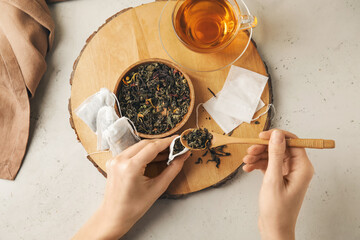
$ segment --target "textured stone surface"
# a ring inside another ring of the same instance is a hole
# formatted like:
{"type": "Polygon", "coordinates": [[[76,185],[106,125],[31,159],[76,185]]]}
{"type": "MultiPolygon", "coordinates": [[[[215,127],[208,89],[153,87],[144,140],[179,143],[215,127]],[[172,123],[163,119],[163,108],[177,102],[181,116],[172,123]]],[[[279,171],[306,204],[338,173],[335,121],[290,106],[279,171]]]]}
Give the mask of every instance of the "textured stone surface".
{"type": "MultiPolygon", "coordinates": [[[[308,150],[316,172],[300,214],[296,232],[299,239],[360,239],[360,206],[358,202],[360,198],[360,163],[358,159],[360,155],[360,119],[358,111],[360,107],[360,71],[358,67],[360,60],[359,38],[360,2],[355,0],[330,2],[323,0],[315,1],[267,1],[253,0],[247,2],[251,12],[259,18],[259,24],[254,33],[254,39],[272,77],[274,100],[277,111],[273,126],[295,132],[301,137],[334,138],[337,142],[337,150],[308,150]]],[[[32,102],[31,127],[31,137],[27,155],[19,174],[14,182],[0,180],[0,239],[69,239],[94,211],[101,201],[105,183],[105,179],[86,158],[85,152],[70,126],[67,106],[70,93],[69,79],[73,63],[89,36],[110,16],[124,8],[138,5],[150,1],[80,0],[55,4],[50,7],[56,23],[56,37],[53,51],[48,57],[48,70],[32,102]]],[[[240,236],[244,239],[259,239],[257,225],[258,205],[258,194],[262,179],[261,173],[244,174],[241,170],[232,180],[218,188],[205,190],[178,200],[159,200],[123,239],[217,239],[234,239],[240,236]]]]}

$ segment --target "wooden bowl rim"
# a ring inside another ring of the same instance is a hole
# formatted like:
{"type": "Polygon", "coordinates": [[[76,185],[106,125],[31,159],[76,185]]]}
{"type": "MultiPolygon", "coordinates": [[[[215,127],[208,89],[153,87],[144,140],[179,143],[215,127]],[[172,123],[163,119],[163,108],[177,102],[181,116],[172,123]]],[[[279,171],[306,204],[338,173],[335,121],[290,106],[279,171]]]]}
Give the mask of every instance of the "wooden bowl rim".
{"type": "Polygon", "coordinates": [[[114,93],[118,98],[118,92],[120,88],[121,83],[121,79],[123,79],[129,72],[142,65],[143,65],[154,62],[159,62],[164,64],[181,72],[186,80],[189,87],[190,93],[190,104],[187,112],[179,123],[175,125],[175,127],[166,132],[159,134],[154,135],[137,132],[140,138],[147,138],[151,139],[168,137],[176,132],[182,127],[185,125],[185,124],[189,119],[194,107],[195,101],[195,93],[192,82],[189,76],[176,64],[168,60],[159,58],[149,58],[147,59],[139,60],[125,69],[118,79],[118,80],[115,86],[114,93]]]}

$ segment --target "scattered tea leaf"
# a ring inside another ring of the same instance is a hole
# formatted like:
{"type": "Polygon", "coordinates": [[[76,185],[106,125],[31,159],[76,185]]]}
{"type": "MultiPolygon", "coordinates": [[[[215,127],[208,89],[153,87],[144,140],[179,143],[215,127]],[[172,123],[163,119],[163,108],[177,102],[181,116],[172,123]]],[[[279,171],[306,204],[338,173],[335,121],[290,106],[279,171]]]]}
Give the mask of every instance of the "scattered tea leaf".
{"type": "Polygon", "coordinates": [[[199,164],[203,162],[202,158],[199,157],[197,161],[196,160],[195,164],[199,164]]]}
{"type": "Polygon", "coordinates": [[[204,154],[201,156],[203,157],[207,155],[209,151],[210,150],[206,150],[204,154]]]}
{"type": "Polygon", "coordinates": [[[216,98],[217,98],[216,94],[209,88],[207,88],[212,95],[216,98]]]}
{"type": "Polygon", "coordinates": [[[224,152],[223,148],[227,147],[226,145],[222,145],[214,148],[210,148],[209,150],[211,154],[211,159],[208,160],[207,163],[212,161],[216,163],[216,166],[218,169],[221,162],[221,161],[220,157],[229,156],[232,154],[228,152],[224,152]]]}
{"type": "MultiPolygon", "coordinates": [[[[188,145],[193,148],[202,149],[206,149],[205,153],[201,156],[204,157],[209,153],[210,153],[211,157],[206,163],[210,162],[214,162],[216,163],[216,167],[219,168],[221,161],[220,157],[230,156],[232,154],[223,150],[228,146],[224,145],[212,148],[211,147],[211,141],[213,137],[213,136],[205,127],[204,129],[198,128],[200,129],[195,129],[186,135],[183,136],[183,139],[187,141],[188,145]]],[[[198,164],[202,163],[202,159],[200,157],[194,164],[198,164]]]]}

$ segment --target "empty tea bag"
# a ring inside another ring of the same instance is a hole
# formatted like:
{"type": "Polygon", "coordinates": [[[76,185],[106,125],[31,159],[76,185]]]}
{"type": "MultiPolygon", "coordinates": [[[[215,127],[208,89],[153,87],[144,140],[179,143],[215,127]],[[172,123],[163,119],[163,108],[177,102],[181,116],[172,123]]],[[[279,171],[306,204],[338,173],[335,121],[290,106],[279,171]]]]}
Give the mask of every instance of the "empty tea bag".
{"type": "Polygon", "coordinates": [[[177,136],[179,137],[174,138],[170,145],[170,150],[169,157],[167,162],[167,166],[168,165],[178,156],[182,155],[190,150],[191,149],[189,149],[185,147],[184,148],[183,150],[178,153],[174,154],[174,146],[177,139],[180,139],[181,136],[177,136]]]}
{"type": "Polygon", "coordinates": [[[108,143],[113,156],[115,156],[119,154],[127,148],[140,141],[141,139],[135,134],[134,130],[135,128],[129,119],[125,117],[121,117],[112,124],[103,132],[102,136],[106,139],[108,143]]]}
{"type": "Polygon", "coordinates": [[[260,98],[269,77],[248,70],[240,67],[234,66],[232,65],[220,95],[219,93],[216,100],[215,105],[216,110],[234,118],[245,122],[250,123],[255,113],[260,100],[260,98]]]}
{"type": "MultiPolygon", "coordinates": [[[[219,111],[215,106],[215,104],[217,100],[217,98],[213,97],[203,104],[203,106],[213,119],[225,133],[226,134],[230,133],[233,130],[240,125],[243,121],[227,115],[219,111]]],[[[259,110],[265,106],[264,101],[260,100],[257,107],[255,112],[259,111],[259,110]]]]}
{"type": "Polygon", "coordinates": [[[85,100],[75,111],[76,114],[95,132],[96,132],[96,122],[98,114],[98,110],[99,111],[101,107],[107,106],[114,107],[115,101],[115,97],[114,97],[112,92],[105,88],[101,88],[100,91],[94,94],[85,100]]]}
{"type": "Polygon", "coordinates": [[[115,111],[114,107],[108,106],[103,106],[98,112],[96,122],[97,145],[97,150],[104,150],[109,149],[109,145],[107,141],[108,140],[104,138],[103,134],[105,130],[119,118],[115,111]]]}
{"type": "MultiPolygon", "coordinates": [[[[268,79],[268,77],[259,74],[236,66],[232,66],[223,87],[221,91],[216,94],[216,97],[212,97],[202,105],[205,109],[212,117],[226,134],[227,134],[233,130],[242,123],[246,122],[250,123],[253,119],[254,114],[265,106],[264,102],[260,98],[268,79]]],[[[260,116],[264,115],[270,108],[273,104],[269,104],[266,110],[259,115],[260,116]]],[[[198,115],[198,106],[196,110],[198,115]]]]}

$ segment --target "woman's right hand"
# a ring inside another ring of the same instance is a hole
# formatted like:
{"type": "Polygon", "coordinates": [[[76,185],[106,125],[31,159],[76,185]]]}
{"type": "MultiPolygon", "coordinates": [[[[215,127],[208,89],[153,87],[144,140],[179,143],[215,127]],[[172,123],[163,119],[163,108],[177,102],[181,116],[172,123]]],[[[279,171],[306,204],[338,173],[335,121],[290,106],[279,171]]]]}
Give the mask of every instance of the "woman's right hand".
{"type": "Polygon", "coordinates": [[[304,149],[302,148],[286,148],[285,136],[291,138],[298,138],[294,134],[280,130],[274,129],[272,130],[260,133],[259,137],[263,139],[270,139],[269,146],[259,145],[254,145],[248,148],[248,153],[243,160],[245,164],[242,169],[248,173],[258,168],[264,173],[263,183],[260,191],[259,200],[259,227],[262,239],[273,239],[280,240],[284,239],[288,240],[295,239],[295,227],[297,218],[308,187],[314,173],[313,167],[304,149]]]}

